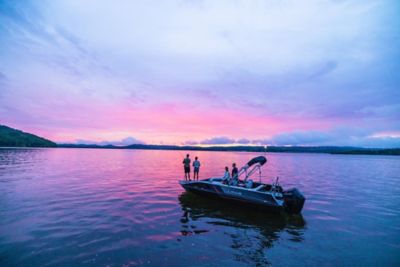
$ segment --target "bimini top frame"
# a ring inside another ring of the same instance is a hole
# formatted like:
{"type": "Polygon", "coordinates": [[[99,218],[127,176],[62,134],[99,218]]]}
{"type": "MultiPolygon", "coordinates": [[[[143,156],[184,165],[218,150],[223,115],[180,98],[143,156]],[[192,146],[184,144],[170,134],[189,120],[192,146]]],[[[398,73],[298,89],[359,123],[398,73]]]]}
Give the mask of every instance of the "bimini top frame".
{"type": "Polygon", "coordinates": [[[249,178],[258,170],[260,182],[261,182],[261,168],[267,161],[267,159],[263,156],[259,156],[252,159],[244,166],[240,169],[237,175],[237,178],[240,178],[240,176],[244,175],[244,179],[242,180],[246,181],[249,178]]]}

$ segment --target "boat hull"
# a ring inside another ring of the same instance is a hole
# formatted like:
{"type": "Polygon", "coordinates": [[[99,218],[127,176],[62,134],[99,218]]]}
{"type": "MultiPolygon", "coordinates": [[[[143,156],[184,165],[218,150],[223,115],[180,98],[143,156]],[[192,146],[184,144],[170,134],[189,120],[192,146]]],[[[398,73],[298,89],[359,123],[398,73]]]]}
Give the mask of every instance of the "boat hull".
{"type": "Polygon", "coordinates": [[[198,194],[206,195],[210,195],[221,199],[230,200],[253,208],[260,209],[260,208],[275,212],[280,212],[284,211],[284,207],[283,203],[278,203],[271,195],[258,192],[235,187],[226,185],[214,184],[207,181],[180,181],[181,186],[187,191],[192,192],[198,194]]]}

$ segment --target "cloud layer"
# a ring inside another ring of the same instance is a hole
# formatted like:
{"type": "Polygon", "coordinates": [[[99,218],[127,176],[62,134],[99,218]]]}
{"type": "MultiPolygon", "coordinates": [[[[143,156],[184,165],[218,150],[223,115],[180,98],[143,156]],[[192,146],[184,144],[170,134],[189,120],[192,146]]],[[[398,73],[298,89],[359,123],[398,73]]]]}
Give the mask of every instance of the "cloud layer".
{"type": "Polygon", "coordinates": [[[193,140],[184,142],[183,145],[255,145],[292,146],[353,146],[383,148],[400,147],[400,133],[383,133],[379,135],[371,136],[365,131],[354,129],[336,129],[324,132],[318,131],[299,131],[283,133],[275,135],[270,138],[249,140],[244,138],[238,139],[234,139],[222,136],[196,141],[193,140]]]}
{"type": "Polygon", "coordinates": [[[394,0],[372,1],[170,1],[161,3],[157,1],[136,2],[122,1],[117,5],[105,2],[64,0],[56,1],[29,1],[19,2],[7,0],[0,2],[0,123],[45,136],[59,142],[73,142],[78,139],[100,142],[104,140],[121,140],[131,135],[147,143],[180,144],[184,143],[209,144],[249,144],[258,140],[283,145],[304,145],[341,144],[373,146],[397,146],[400,130],[400,75],[400,31],[398,27],[400,4],[394,0]]]}

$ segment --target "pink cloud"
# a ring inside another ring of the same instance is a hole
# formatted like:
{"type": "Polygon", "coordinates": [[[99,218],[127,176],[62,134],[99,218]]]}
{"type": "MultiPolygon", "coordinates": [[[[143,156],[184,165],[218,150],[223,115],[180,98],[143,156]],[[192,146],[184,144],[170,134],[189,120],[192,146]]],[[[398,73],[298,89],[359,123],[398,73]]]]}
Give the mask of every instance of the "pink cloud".
{"type": "Polygon", "coordinates": [[[214,136],[228,136],[235,139],[245,138],[254,139],[272,136],[280,132],[291,131],[297,129],[307,129],[312,128],[323,129],[331,125],[323,121],[291,119],[290,117],[278,116],[273,117],[263,114],[250,114],[245,110],[223,107],[194,106],[196,107],[187,106],[183,103],[160,103],[133,105],[114,103],[89,102],[84,105],[77,102],[70,105],[60,106],[52,111],[47,109],[36,111],[41,116],[40,121],[47,122],[43,128],[33,120],[31,124],[24,125],[12,124],[17,127],[21,127],[25,130],[34,132],[43,136],[59,142],[73,141],[79,139],[98,141],[109,140],[120,140],[128,136],[133,136],[147,143],[163,143],[178,144],[187,140],[202,140],[214,136]]]}

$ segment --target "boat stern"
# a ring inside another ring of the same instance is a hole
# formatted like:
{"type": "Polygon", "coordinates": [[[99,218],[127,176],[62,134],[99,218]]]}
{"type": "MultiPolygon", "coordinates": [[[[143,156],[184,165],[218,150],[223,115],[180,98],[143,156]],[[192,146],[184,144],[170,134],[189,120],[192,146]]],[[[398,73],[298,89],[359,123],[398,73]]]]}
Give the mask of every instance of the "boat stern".
{"type": "Polygon", "coordinates": [[[301,213],[302,210],[305,202],[305,198],[303,194],[296,188],[294,188],[283,192],[284,201],[284,205],[287,212],[296,214],[301,213]]]}

